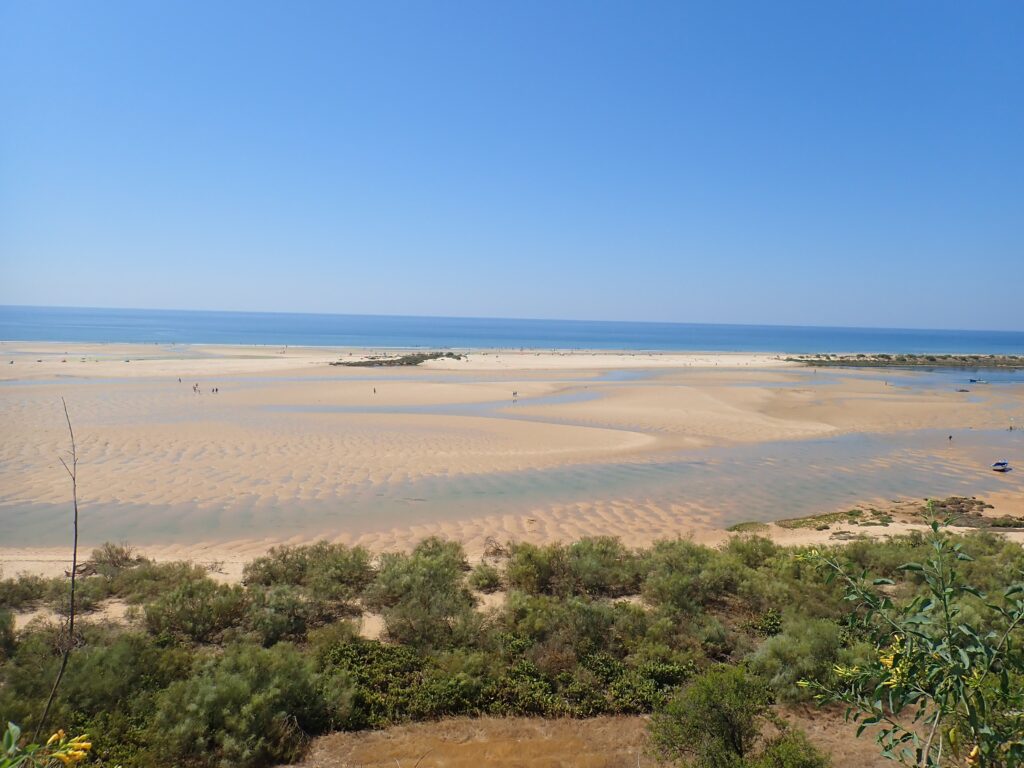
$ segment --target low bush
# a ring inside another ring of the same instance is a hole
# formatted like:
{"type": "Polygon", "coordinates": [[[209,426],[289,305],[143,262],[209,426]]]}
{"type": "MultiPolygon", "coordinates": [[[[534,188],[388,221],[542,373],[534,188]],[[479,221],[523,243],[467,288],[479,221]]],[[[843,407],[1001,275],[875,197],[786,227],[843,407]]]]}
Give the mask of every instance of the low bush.
{"type": "Polygon", "coordinates": [[[654,748],[662,758],[671,761],[683,761],[694,768],[828,768],[830,761],[810,744],[802,732],[783,726],[780,735],[763,742],[761,731],[766,723],[775,719],[769,711],[770,693],[765,683],[742,668],[721,665],[709,669],[694,678],[691,683],[652,718],[649,728],[654,748]]]}
{"type": "Polygon", "coordinates": [[[248,768],[295,761],[302,753],[309,734],[321,732],[328,723],[326,704],[320,693],[312,666],[292,645],[281,643],[269,649],[243,644],[229,646],[222,656],[210,658],[188,679],[172,683],[158,697],[150,731],[151,754],[164,760],[173,755],[176,763],[198,766],[236,766],[248,768]]]}
{"type": "Polygon", "coordinates": [[[300,641],[305,639],[309,628],[325,621],[326,611],[306,598],[298,588],[287,585],[277,585],[266,588],[249,590],[244,622],[247,629],[253,633],[261,644],[268,647],[282,640],[300,641]]]}
{"type": "Polygon", "coordinates": [[[268,554],[249,563],[244,570],[244,580],[245,584],[265,586],[286,585],[306,588],[315,599],[345,603],[355,599],[373,579],[370,554],[362,547],[349,548],[343,545],[326,542],[319,542],[308,546],[283,546],[272,548],[268,554]]]}
{"type": "Polygon", "coordinates": [[[107,542],[93,550],[88,563],[97,573],[111,578],[120,571],[139,566],[150,561],[135,552],[134,548],[125,543],[115,543],[107,542]]]}
{"type": "Polygon", "coordinates": [[[0,662],[1,662],[12,655],[16,646],[14,615],[8,610],[4,609],[0,609],[0,662]]]}
{"type": "MultiPolygon", "coordinates": [[[[96,610],[101,602],[111,595],[108,581],[104,578],[96,576],[76,579],[75,602],[76,612],[87,613],[96,610]]],[[[67,616],[70,611],[70,579],[55,579],[50,582],[45,601],[47,606],[56,613],[62,616],[67,616]]]]}
{"type": "MultiPolygon", "coordinates": [[[[506,575],[491,564],[503,551],[492,545],[488,565],[470,571],[460,545],[430,538],[408,553],[382,556],[376,576],[364,551],[327,544],[276,550],[247,568],[247,587],[219,585],[192,563],[150,563],[120,545],[108,545],[94,557],[97,574],[79,579],[80,607],[108,594],[141,604],[145,628],[101,624],[83,614],[70,641],[61,623],[36,620],[15,634],[11,610],[0,610],[0,722],[7,719],[33,729],[66,646],[72,644],[71,662],[50,718],[54,726],[92,735],[99,765],[268,766],[299,755],[306,736],[330,727],[357,729],[455,715],[586,716],[654,712],[654,740],[665,759],[736,768],[820,768],[824,763],[795,730],[763,729],[767,700],[802,700],[807,689],[873,708],[880,698],[863,686],[883,684],[882,697],[907,696],[902,680],[969,681],[960,649],[972,660],[987,652],[1000,660],[983,688],[964,689],[986,700],[986,730],[966,738],[968,724],[957,724],[957,747],[964,754],[980,743],[985,758],[1010,755],[1011,735],[1019,732],[1022,588],[1008,584],[1024,563],[1024,549],[984,532],[928,542],[913,536],[826,550],[783,549],[757,537],[738,537],[716,550],[677,539],[635,552],[608,538],[544,547],[511,544],[506,575]],[[941,549],[973,583],[935,591],[936,565],[897,567],[921,552],[923,544],[941,549]],[[945,626],[933,616],[942,600],[950,600],[954,655],[909,628],[896,643],[881,613],[916,628],[945,626]],[[360,639],[356,622],[337,619],[353,610],[360,589],[365,605],[382,612],[390,643],[360,639]],[[470,587],[490,590],[503,575],[514,586],[498,609],[476,611],[470,587]],[[896,582],[856,588],[857,610],[846,600],[864,565],[876,565],[896,582]],[[644,601],[616,599],[640,591],[644,601]]],[[[67,594],[67,580],[23,578],[0,581],[0,596],[22,608],[67,594]]],[[[944,749],[955,749],[943,727],[944,749]]]]}
{"type": "Polygon", "coordinates": [[[421,542],[410,554],[398,553],[382,555],[377,579],[368,587],[365,596],[367,605],[382,612],[389,638],[417,648],[442,648],[470,641],[476,633],[478,616],[473,609],[474,599],[465,584],[465,572],[468,568],[461,545],[431,537],[421,542]]]}
{"type": "Polygon", "coordinates": [[[603,596],[612,597],[635,594],[639,591],[641,578],[638,556],[614,537],[592,537],[582,539],[567,546],[556,543],[544,546],[521,543],[511,545],[506,575],[510,587],[531,594],[541,594],[567,597],[574,595],[603,596]]]}
{"type": "Polygon", "coordinates": [[[332,709],[336,727],[353,730],[370,727],[379,727],[409,719],[412,714],[414,693],[421,686],[426,659],[409,648],[360,639],[334,645],[323,654],[322,664],[330,687],[336,691],[332,709]]]}
{"type": "Polygon", "coordinates": [[[109,575],[110,583],[109,592],[111,596],[119,597],[130,603],[141,603],[159,598],[170,591],[191,583],[207,581],[209,577],[205,569],[190,562],[175,562],[157,563],[149,561],[144,561],[130,568],[121,568],[109,575]]]}
{"type": "Polygon", "coordinates": [[[739,559],[693,543],[683,539],[657,542],[644,559],[645,575],[643,590],[644,596],[651,604],[663,606],[675,613],[693,615],[720,601],[735,590],[745,570],[739,559]]]}
{"type": "Polygon", "coordinates": [[[675,760],[692,757],[696,766],[741,765],[744,758],[751,756],[760,733],[761,722],[768,711],[770,691],[763,681],[746,673],[741,667],[720,665],[711,668],[697,676],[685,689],[652,718],[650,728],[652,742],[659,755],[666,759],[675,760]]]}
{"type": "Polygon", "coordinates": [[[150,632],[168,641],[185,641],[199,643],[208,643],[222,640],[225,632],[242,624],[248,605],[248,598],[241,587],[218,584],[208,579],[197,581],[187,581],[145,606],[145,623],[150,632]]]}
{"type": "Polygon", "coordinates": [[[53,583],[61,580],[51,580],[28,574],[21,574],[16,577],[0,579],[0,609],[8,609],[13,611],[24,610],[43,600],[50,592],[53,583]]]}
{"type": "Polygon", "coordinates": [[[786,623],[783,632],[767,640],[751,658],[751,669],[768,681],[775,695],[783,702],[808,701],[813,695],[807,687],[798,685],[800,680],[809,679],[824,683],[829,680],[832,668],[843,657],[843,639],[840,627],[832,621],[820,619],[796,619],[786,623]]]}
{"type": "Polygon", "coordinates": [[[758,755],[748,761],[751,768],[830,768],[832,762],[808,741],[804,733],[795,729],[787,728],[778,736],[768,741],[758,755]]]}
{"type": "Polygon", "coordinates": [[[469,575],[468,581],[471,588],[480,592],[487,593],[492,593],[501,589],[502,585],[501,575],[498,569],[494,566],[486,562],[482,562],[477,565],[469,575]]]}

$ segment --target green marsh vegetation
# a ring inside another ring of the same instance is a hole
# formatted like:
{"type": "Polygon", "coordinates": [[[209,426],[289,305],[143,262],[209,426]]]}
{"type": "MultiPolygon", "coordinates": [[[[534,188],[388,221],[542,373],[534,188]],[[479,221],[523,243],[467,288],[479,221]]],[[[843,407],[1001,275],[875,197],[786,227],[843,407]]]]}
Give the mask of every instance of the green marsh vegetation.
{"type": "Polygon", "coordinates": [[[372,356],[368,358],[350,361],[342,360],[331,362],[331,366],[356,367],[394,367],[417,366],[426,361],[438,359],[448,359],[459,360],[463,359],[463,355],[451,352],[421,352],[395,356],[372,356]]]}
{"type": "MultiPolygon", "coordinates": [[[[489,714],[552,717],[653,713],[651,748],[666,762],[699,766],[813,768],[828,762],[780,719],[774,703],[838,702],[883,728],[891,716],[900,726],[883,745],[895,755],[909,748],[908,764],[937,765],[937,749],[978,766],[1019,766],[1024,684],[1021,622],[1024,549],[985,529],[954,536],[938,525],[935,531],[816,549],[781,547],[757,535],[738,535],[718,549],[677,538],[635,550],[608,536],[542,546],[520,543],[494,547],[472,568],[459,544],[430,537],[410,552],[373,557],[364,549],[327,543],[277,548],[246,566],[242,585],[221,584],[192,563],[153,563],[124,546],[106,545],[93,553],[78,579],[79,595],[119,599],[133,607],[126,623],[89,621],[89,602],[80,603],[73,653],[49,718],[52,727],[91,736],[93,765],[268,766],[297,759],[314,734],[462,715],[489,714]],[[372,610],[384,623],[382,640],[359,636],[359,613],[372,610]],[[484,610],[481,595],[503,589],[505,599],[484,610]]],[[[32,731],[61,660],[61,627],[39,619],[15,632],[12,613],[47,606],[56,608],[68,580],[18,576],[0,579],[0,716],[32,731]]]]}
{"type": "Polygon", "coordinates": [[[802,355],[786,358],[786,360],[816,367],[919,367],[1024,369],[1024,356],[1012,355],[964,355],[942,354],[860,354],[836,354],[802,355]]]}

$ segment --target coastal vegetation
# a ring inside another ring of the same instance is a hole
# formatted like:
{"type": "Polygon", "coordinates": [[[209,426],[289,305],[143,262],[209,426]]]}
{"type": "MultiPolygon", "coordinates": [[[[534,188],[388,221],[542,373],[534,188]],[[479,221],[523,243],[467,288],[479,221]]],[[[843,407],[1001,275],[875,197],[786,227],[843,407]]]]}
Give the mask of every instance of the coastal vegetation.
{"type": "MultiPolygon", "coordinates": [[[[739,534],[717,549],[676,538],[636,550],[613,538],[597,537],[566,544],[492,543],[473,567],[458,543],[429,537],[409,552],[372,556],[361,548],[326,543],[275,548],[246,567],[242,584],[223,584],[193,563],[155,563],[122,545],[108,544],[94,552],[77,578],[81,602],[71,658],[49,720],[70,734],[88,734],[95,765],[269,766],[298,759],[312,735],[463,715],[518,715],[585,718],[599,715],[651,713],[651,758],[682,765],[811,768],[829,764],[785,718],[785,704],[817,702],[848,705],[884,750],[912,765],[937,765],[952,754],[963,764],[1000,768],[1024,761],[1024,549],[986,529],[956,535],[937,522],[934,528],[882,540],[856,540],[841,546],[785,548],[757,535],[739,534]],[[112,597],[130,606],[123,622],[89,618],[112,597]],[[384,626],[379,637],[360,626],[360,615],[372,613],[384,626]]],[[[64,627],[40,616],[15,631],[14,614],[48,606],[59,612],[67,580],[22,575],[0,579],[0,716],[30,732],[36,727],[67,640],[64,627]]]]}
{"type": "Polygon", "coordinates": [[[463,355],[451,352],[419,352],[395,356],[372,355],[368,357],[354,360],[342,360],[331,362],[331,366],[358,367],[392,367],[417,366],[424,362],[439,359],[446,359],[459,360],[463,359],[463,355]]]}
{"type": "MultiPolygon", "coordinates": [[[[957,528],[1000,529],[1009,530],[1024,529],[1024,517],[1006,514],[997,516],[985,512],[994,506],[974,497],[952,496],[939,500],[927,500],[923,503],[911,502],[897,502],[883,509],[873,506],[852,507],[848,510],[777,520],[774,525],[782,529],[793,530],[797,529],[830,530],[836,525],[856,528],[888,527],[896,523],[920,525],[937,517],[955,519],[957,528]]],[[[754,522],[741,522],[728,529],[733,532],[765,532],[771,527],[767,524],[754,522]]]]}
{"type": "Polygon", "coordinates": [[[785,360],[818,367],[894,367],[957,368],[974,369],[987,368],[1024,369],[1024,356],[1016,355],[999,355],[911,354],[869,354],[860,353],[856,354],[834,354],[800,355],[788,357],[785,360]]]}

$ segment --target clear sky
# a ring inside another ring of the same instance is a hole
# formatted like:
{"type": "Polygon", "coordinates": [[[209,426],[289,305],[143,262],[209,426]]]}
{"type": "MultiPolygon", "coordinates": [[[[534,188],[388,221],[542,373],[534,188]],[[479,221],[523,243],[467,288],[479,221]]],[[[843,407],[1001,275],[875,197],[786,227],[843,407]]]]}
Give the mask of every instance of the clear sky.
{"type": "Polygon", "coordinates": [[[94,0],[0,2],[0,303],[95,306],[916,327],[1024,329],[1024,2],[1010,1],[605,2],[500,2],[174,2],[94,0]]]}

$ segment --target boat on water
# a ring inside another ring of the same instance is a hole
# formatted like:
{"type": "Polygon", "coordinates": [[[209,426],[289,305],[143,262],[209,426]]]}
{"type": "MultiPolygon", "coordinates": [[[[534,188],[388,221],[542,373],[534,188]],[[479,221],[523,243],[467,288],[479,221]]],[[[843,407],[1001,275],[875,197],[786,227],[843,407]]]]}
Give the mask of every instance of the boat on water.
{"type": "Polygon", "coordinates": [[[992,463],[992,467],[993,471],[1000,472],[1008,472],[1012,470],[1012,468],[1007,461],[1003,460],[992,463]]]}
{"type": "Polygon", "coordinates": [[[989,383],[985,380],[981,379],[977,379],[971,378],[973,379],[969,379],[969,383],[981,384],[985,384],[989,383]]]}

